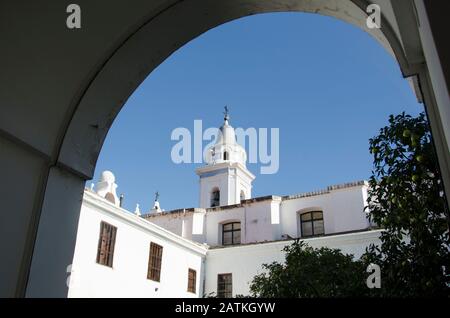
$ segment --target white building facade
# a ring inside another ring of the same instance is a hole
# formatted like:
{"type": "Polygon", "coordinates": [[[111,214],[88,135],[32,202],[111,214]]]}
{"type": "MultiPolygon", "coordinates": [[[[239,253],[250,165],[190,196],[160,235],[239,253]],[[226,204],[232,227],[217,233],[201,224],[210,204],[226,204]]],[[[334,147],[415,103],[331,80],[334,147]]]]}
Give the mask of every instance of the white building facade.
{"type": "Polygon", "coordinates": [[[332,186],[320,191],[287,196],[251,197],[252,183],[255,177],[246,167],[246,151],[236,141],[235,133],[226,115],[218,137],[208,153],[207,164],[196,171],[200,179],[199,208],[182,209],[163,212],[157,198],[151,212],[142,215],[138,206],[134,213],[122,209],[120,200],[117,196],[115,179],[111,172],[104,172],[95,190],[85,190],[80,217],[75,251],[70,280],[69,297],[201,297],[208,295],[231,297],[238,295],[249,295],[249,283],[262,269],[262,264],[277,261],[284,262],[283,247],[300,238],[313,247],[325,246],[338,249],[359,258],[370,244],[379,244],[380,230],[373,230],[366,214],[368,183],[363,181],[332,186]]]}
{"type": "Polygon", "coordinates": [[[69,286],[69,297],[181,297],[186,298],[202,296],[203,282],[200,278],[203,274],[207,247],[185,239],[151,223],[115,205],[93,192],[85,190],[83,202],[69,286]],[[151,275],[151,247],[156,245],[161,248],[159,275],[151,275]],[[106,226],[112,228],[113,234],[102,251],[102,241],[108,240],[108,232],[101,229],[106,226]],[[194,288],[188,291],[189,272],[195,272],[194,288]],[[105,252],[109,255],[100,255],[105,252]]]}

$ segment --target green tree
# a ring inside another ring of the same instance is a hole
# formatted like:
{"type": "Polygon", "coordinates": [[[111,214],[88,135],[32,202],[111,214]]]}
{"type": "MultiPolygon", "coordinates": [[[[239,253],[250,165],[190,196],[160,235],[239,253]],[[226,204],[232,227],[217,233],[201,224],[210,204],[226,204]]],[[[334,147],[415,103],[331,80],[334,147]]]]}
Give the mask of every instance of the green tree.
{"type": "Polygon", "coordinates": [[[370,291],[366,286],[366,269],[363,262],[354,260],[352,255],[344,255],[337,249],[331,249],[323,247],[318,249],[307,246],[303,241],[296,240],[293,244],[285,247],[286,256],[284,264],[276,262],[263,265],[264,272],[254,277],[250,285],[250,292],[253,297],[278,298],[323,297],[343,297],[367,295],[370,291]]]}
{"type": "Polygon", "coordinates": [[[364,256],[364,261],[378,264],[381,268],[381,288],[379,292],[381,296],[405,297],[424,296],[449,296],[450,270],[448,219],[447,206],[444,197],[440,172],[433,146],[429,126],[424,113],[415,118],[403,113],[396,116],[390,115],[389,125],[381,129],[377,137],[370,139],[370,150],[374,157],[374,168],[369,183],[368,208],[371,221],[385,230],[381,235],[381,246],[372,245],[364,256]]]}

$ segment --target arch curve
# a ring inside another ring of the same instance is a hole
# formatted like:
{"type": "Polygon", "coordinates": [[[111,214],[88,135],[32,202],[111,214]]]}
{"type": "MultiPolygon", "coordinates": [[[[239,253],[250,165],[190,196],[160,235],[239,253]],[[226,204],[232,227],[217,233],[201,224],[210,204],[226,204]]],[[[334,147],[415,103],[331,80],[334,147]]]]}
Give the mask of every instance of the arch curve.
{"type": "Polygon", "coordinates": [[[92,179],[98,157],[107,134],[114,120],[129,97],[147,76],[170,55],[185,44],[208,30],[227,22],[250,15],[274,12],[299,12],[314,13],[334,17],[361,28],[370,34],[390,53],[395,56],[403,71],[406,64],[404,54],[399,41],[386,19],[382,16],[382,29],[367,29],[366,24],[367,13],[363,10],[369,2],[364,0],[265,0],[231,0],[220,2],[204,0],[193,0],[189,1],[179,1],[154,16],[131,32],[130,36],[120,44],[111,56],[105,57],[105,63],[101,66],[80,97],[61,144],[57,160],[59,165],[67,168],[86,179],[92,179]]]}

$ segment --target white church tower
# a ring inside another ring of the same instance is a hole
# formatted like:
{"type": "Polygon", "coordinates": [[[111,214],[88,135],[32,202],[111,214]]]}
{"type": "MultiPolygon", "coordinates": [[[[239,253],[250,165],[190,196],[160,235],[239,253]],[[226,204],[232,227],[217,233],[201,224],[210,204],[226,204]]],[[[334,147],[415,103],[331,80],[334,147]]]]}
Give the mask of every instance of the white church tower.
{"type": "Polygon", "coordinates": [[[229,116],[227,106],[225,110],[224,124],[220,127],[216,142],[208,151],[206,161],[207,165],[196,170],[200,178],[200,207],[205,208],[237,204],[242,200],[251,198],[252,181],[256,178],[246,167],[247,155],[244,148],[237,143],[234,128],[229,125],[229,116]]]}

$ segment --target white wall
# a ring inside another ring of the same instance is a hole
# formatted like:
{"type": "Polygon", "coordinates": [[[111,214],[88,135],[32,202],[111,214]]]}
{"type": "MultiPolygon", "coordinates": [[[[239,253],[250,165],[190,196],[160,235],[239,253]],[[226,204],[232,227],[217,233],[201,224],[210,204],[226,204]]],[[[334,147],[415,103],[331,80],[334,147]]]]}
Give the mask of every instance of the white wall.
{"type": "Polygon", "coordinates": [[[199,206],[202,208],[210,208],[212,190],[217,187],[220,191],[220,206],[232,205],[240,203],[240,193],[243,189],[246,198],[251,198],[252,182],[254,177],[244,166],[234,163],[225,162],[212,166],[207,166],[197,169],[197,173],[200,177],[200,193],[199,206]]]}
{"type": "MultiPolygon", "coordinates": [[[[179,236],[183,236],[183,220],[188,222],[192,220],[192,213],[185,214],[176,212],[176,213],[165,214],[155,215],[152,217],[147,218],[147,220],[179,236]]],[[[191,226],[188,232],[192,232],[191,226]]],[[[185,232],[185,236],[188,236],[188,233],[185,232]]]]}
{"type": "Polygon", "coordinates": [[[221,224],[231,221],[241,221],[241,243],[248,243],[280,240],[284,234],[294,237],[300,237],[299,213],[314,210],[319,210],[323,211],[325,234],[344,232],[367,229],[370,225],[364,210],[367,198],[367,184],[339,188],[308,196],[286,198],[282,199],[275,196],[264,200],[252,202],[245,202],[244,204],[230,207],[220,207],[213,209],[196,209],[199,218],[204,217],[202,227],[203,231],[201,235],[192,235],[193,222],[193,213],[169,213],[152,216],[148,220],[172,232],[190,239],[213,246],[221,245],[221,224]],[[183,229],[183,219],[185,224],[183,229]]]}
{"type": "Polygon", "coordinates": [[[369,223],[364,210],[366,204],[367,192],[367,186],[364,185],[332,190],[325,194],[304,197],[300,198],[283,200],[281,206],[281,228],[282,234],[287,234],[293,237],[300,237],[300,233],[298,213],[314,210],[323,210],[325,234],[329,234],[350,231],[365,229],[369,227],[369,223]]]}
{"type": "Polygon", "coordinates": [[[167,231],[126,211],[116,207],[94,194],[85,192],[79,223],[77,239],[72,269],[71,283],[69,291],[69,297],[198,297],[202,295],[203,265],[206,248],[197,244],[178,237],[167,231]],[[114,252],[113,268],[110,268],[96,263],[98,241],[101,220],[117,227],[116,242],[114,252]],[[147,272],[150,241],[163,246],[161,277],[160,282],[155,282],[147,279],[147,272]],[[188,276],[188,267],[197,271],[196,294],[187,292],[188,276]]]}
{"type": "Polygon", "coordinates": [[[280,200],[273,200],[269,199],[259,202],[247,203],[243,205],[227,209],[220,208],[207,210],[199,209],[195,212],[188,212],[184,214],[179,212],[156,215],[148,218],[148,220],[178,235],[183,235],[187,238],[202,243],[206,243],[211,246],[217,246],[222,244],[221,239],[222,235],[221,228],[221,224],[236,221],[241,222],[241,244],[256,242],[277,240],[281,238],[280,233],[280,209],[279,211],[280,200]],[[193,233],[193,227],[201,218],[203,223],[201,227],[202,233],[193,233]],[[193,220],[195,214],[197,219],[193,220]],[[183,231],[183,221],[185,226],[183,231]]]}
{"type": "MultiPolygon", "coordinates": [[[[327,234],[341,231],[362,229],[367,227],[365,216],[362,210],[365,200],[365,186],[355,186],[331,191],[318,195],[282,200],[279,196],[247,203],[228,209],[196,209],[192,211],[161,214],[146,220],[115,206],[92,192],[85,191],[79,222],[69,293],[70,297],[203,297],[203,282],[205,286],[205,294],[216,292],[217,275],[221,273],[233,273],[233,295],[249,295],[248,285],[255,275],[261,272],[263,263],[284,262],[283,247],[293,241],[279,241],[282,233],[296,237],[298,232],[298,211],[303,209],[318,208],[324,210],[325,230],[327,234]],[[101,220],[117,227],[117,234],[112,268],[97,264],[96,260],[100,225],[101,220]],[[241,246],[208,249],[208,246],[190,241],[191,238],[215,247],[221,244],[221,224],[230,221],[241,221],[241,246]],[[150,241],[163,246],[161,282],[154,282],[147,279],[147,271],[150,241]],[[197,271],[196,294],[187,293],[188,267],[197,271]]],[[[308,244],[314,247],[324,246],[341,249],[345,253],[350,253],[359,258],[369,244],[378,242],[379,230],[304,239],[308,244]]]]}
{"type": "MultiPolygon", "coordinates": [[[[249,295],[249,284],[252,280],[254,276],[262,272],[262,264],[275,261],[280,262],[284,262],[284,256],[283,247],[292,243],[294,241],[279,241],[263,244],[254,244],[230,247],[218,248],[209,250],[207,256],[207,261],[205,269],[205,294],[217,293],[217,275],[223,273],[232,273],[232,286],[233,296],[240,295],[249,295]]],[[[379,244],[379,237],[381,230],[355,233],[305,239],[304,241],[309,245],[316,248],[325,246],[331,248],[337,248],[346,254],[353,254],[357,259],[364,253],[366,246],[373,244],[379,244]]]]}

